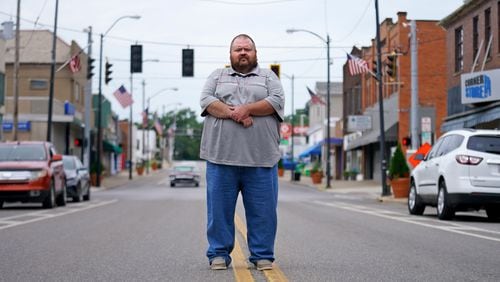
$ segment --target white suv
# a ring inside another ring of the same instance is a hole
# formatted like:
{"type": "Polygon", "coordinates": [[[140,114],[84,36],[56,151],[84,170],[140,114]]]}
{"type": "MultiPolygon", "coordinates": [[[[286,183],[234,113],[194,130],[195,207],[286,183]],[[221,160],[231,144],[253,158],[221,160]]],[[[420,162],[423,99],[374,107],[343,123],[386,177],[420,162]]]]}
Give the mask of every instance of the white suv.
{"type": "Polygon", "coordinates": [[[439,219],[450,219],[455,215],[455,211],[473,209],[478,210],[484,208],[490,219],[500,219],[500,130],[485,130],[463,129],[448,132],[439,138],[432,149],[412,172],[410,188],[408,199],[408,207],[410,214],[421,215],[427,205],[436,206],[439,219]]]}

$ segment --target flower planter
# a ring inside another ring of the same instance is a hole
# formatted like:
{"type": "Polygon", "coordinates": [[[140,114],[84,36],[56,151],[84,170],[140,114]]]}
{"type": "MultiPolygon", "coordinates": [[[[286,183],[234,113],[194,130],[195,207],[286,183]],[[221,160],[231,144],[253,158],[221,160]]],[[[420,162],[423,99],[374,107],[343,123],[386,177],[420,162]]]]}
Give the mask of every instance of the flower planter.
{"type": "Polygon", "coordinates": [[[138,175],[142,175],[144,172],[144,167],[136,167],[136,170],[138,175]]]}
{"type": "Polygon", "coordinates": [[[404,198],[408,197],[410,185],[410,178],[409,178],[404,177],[404,178],[391,179],[391,187],[393,192],[394,198],[404,198]]]}
{"type": "Polygon", "coordinates": [[[322,183],[323,173],[321,172],[311,172],[311,177],[313,185],[314,184],[320,184],[322,183]]]}
{"type": "Polygon", "coordinates": [[[279,177],[283,177],[284,176],[284,172],[285,172],[284,168],[278,168],[278,175],[279,177]]]}

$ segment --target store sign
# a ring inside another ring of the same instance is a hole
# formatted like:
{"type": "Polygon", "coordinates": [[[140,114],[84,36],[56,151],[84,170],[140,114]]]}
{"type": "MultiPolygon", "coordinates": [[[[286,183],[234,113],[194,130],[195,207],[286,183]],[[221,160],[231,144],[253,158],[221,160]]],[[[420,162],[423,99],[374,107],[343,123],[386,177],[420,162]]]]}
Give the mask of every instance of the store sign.
{"type": "MultiPolygon", "coordinates": [[[[18,127],[16,128],[20,131],[22,131],[29,132],[31,129],[31,122],[29,121],[25,121],[27,122],[18,122],[18,127]]],[[[8,121],[4,121],[2,124],[2,127],[4,132],[8,132],[12,131],[13,127],[13,122],[8,121]]]]}
{"type": "Polygon", "coordinates": [[[350,132],[362,131],[371,130],[372,128],[372,121],[371,116],[365,115],[349,115],[348,118],[347,127],[347,131],[350,132]]]}
{"type": "Polygon", "coordinates": [[[462,95],[461,98],[462,104],[480,103],[484,102],[500,100],[500,69],[486,71],[462,74],[461,77],[461,91],[462,95]]]}

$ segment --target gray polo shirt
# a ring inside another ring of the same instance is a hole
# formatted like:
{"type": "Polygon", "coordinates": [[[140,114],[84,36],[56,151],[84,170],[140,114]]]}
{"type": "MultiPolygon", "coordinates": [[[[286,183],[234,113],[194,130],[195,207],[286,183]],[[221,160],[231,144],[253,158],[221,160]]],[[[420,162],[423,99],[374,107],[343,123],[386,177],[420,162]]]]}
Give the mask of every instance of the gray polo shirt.
{"type": "Polygon", "coordinates": [[[257,167],[272,167],[277,163],[280,157],[279,145],[280,139],[280,124],[283,120],[284,110],[284,92],[280,80],[271,70],[257,67],[247,74],[243,74],[236,72],[231,68],[217,69],[209,76],[201,94],[200,104],[202,109],[201,115],[205,117],[200,150],[200,158],[218,164],[257,167]],[[221,119],[211,116],[206,110],[209,105],[217,100],[226,104],[236,106],[256,102],[264,99],[271,104],[275,111],[274,115],[262,116],[253,116],[253,125],[246,128],[230,119],[221,119]]]}

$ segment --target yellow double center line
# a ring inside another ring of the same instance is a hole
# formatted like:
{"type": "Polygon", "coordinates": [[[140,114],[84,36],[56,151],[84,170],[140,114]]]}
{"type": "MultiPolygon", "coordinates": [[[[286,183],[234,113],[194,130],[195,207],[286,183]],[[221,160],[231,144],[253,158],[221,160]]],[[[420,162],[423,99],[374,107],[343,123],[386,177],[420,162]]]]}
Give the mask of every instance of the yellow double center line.
{"type": "MultiPolygon", "coordinates": [[[[232,254],[231,252],[233,269],[236,281],[255,281],[250,271],[243,251],[241,245],[236,236],[235,241],[235,246],[232,254]]],[[[279,282],[289,281],[275,262],[272,270],[267,270],[263,271],[267,281],[279,282]]],[[[247,242],[247,232],[246,227],[241,218],[236,214],[234,219],[236,228],[247,242]]]]}

